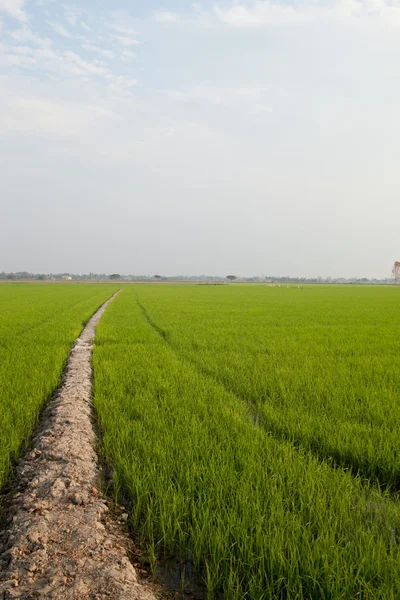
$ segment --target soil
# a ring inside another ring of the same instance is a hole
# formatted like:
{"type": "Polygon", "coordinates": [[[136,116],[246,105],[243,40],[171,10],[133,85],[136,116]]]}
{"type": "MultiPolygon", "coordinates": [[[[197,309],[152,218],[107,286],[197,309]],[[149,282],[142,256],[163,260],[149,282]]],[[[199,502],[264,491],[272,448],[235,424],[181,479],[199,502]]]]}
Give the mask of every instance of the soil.
{"type": "Polygon", "coordinates": [[[112,297],[91,318],[71,351],[61,386],[44,411],[34,434],[29,452],[19,462],[16,468],[16,479],[7,501],[8,511],[6,528],[0,536],[0,599],[25,598],[47,598],[68,600],[103,599],[110,598],[122,600],[155,600],[155,594],[151,586],[140,580],[128,558],[131,543],[124,522],[128,515],[118,518],[115,512],[108,509],[106,497],[100,492],[101,470],[95,449],[97,444],[92,408],[92,377],[91,356],[96,327],[112,297]]]}

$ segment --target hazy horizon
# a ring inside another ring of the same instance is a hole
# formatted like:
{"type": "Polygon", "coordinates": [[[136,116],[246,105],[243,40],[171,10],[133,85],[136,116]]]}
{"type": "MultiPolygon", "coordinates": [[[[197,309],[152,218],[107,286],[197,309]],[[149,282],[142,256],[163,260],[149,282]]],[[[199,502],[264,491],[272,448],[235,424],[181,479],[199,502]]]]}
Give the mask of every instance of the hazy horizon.
{"type": "Polygon", "coordinates": [[[398,107],[400,96],[400,0],[233,0],[201,0],[193,4],[179,0],[147,0],[134,7],[126,0],[104,0],[100,6],[93,0],[82,0],[78,5],[50,0],[0,0],[0,206],[1,210],[0,271],[47,273],[135,273],[237,275],[267,274],[272,276],[388,278],[395,260],[400,260],[400,244],[395,237],[399,218],[397,148],[400,126],[398,107]]]}
{"type": "Polygon", "coordinates": [[[334,281],[342,279],[350,280],[367,279],[370,281],[374,280],[391,280],[393,276],[389,275],[381,278],[367,278],[355,275],[346,278],[339,275],[335,277],[319,275],[314,277],[298,276],[291,275],[287,273],[282,273],[278,275],[250,273],[245,273],[231,272],[227,274],[218,273],[213,275],[208,273],[164,273],[160,274],[144,273],[127,273],[114,271],[112,272],[98,272],[90,271],[86,272],[76,271],[55,271],[47,272],[43,271],[33,272],[29,272],[24,270],[5,272],[5,273],[14,275],[26,273],[31,276],[59,277],[65,275],[80,277],[88,276],[109,277],[116,274],[121,278],[145,278],[154,279],[158,278],[165,279],[169,279],[188,278],[192,279],[213,278],[228,279],[231,274],[238,280],[251,279],[255,278],[268,280],[277,278],[286,279],[299,279],[310,280],[319,279],[323,281],[330,280],[334,281]]]}

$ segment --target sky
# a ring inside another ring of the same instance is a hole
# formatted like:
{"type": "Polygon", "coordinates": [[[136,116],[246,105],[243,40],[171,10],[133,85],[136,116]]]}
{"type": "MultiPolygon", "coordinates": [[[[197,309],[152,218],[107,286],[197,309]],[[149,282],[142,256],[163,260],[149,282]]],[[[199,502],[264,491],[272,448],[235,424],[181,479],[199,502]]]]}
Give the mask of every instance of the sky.
{"type": "Polygon", "coordinates": [[[81,0],[76,4],[47,0],[0,0],[0,271],[149,274],[272,275],[388,278],[393,262],[400,259],[400,182],[400,0],[197,0],[81,0]]]}

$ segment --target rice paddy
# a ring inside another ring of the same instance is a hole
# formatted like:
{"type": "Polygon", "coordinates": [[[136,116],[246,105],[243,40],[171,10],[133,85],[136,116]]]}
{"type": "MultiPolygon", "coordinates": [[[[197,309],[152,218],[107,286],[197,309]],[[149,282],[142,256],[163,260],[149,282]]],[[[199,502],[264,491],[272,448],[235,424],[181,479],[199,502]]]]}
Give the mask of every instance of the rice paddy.
{"type": "Polygon", "coordinates": [[[118,286],[90,285],[44,285],[19,284],[15,285],[0,285],[0,488],[4,485],[10,475],[13,462],[26,446],[43,404],[57,387],[71,347],[86,322],[99,306],[118,289],[118,286]]]}
{"type": "Polygon", "coordinates": [[[96,408],[103,435],[103,453],[114,471],[114,492],[128,494],[131,501],[131,523],[142,539],[155,571],[157,560],[175,557],[202,575],[209,598],[250,599],[297,599],[398,598],[400,594],[400,507],[397,494],[399,479],[399,443],[396,436],[399,418],[399,341],[398,290],[394,288],[338,287],[270,288],[266,286],[128,286],[109,308],[99,327],[94,355],[96,408]]]}
{"type": "MultiPolygon", "coordinates": [[[[113,472],[113,494],[129,506],[129,519],[155,575],[162,564],[178,560],[182,590],[186,589],[194,572],[203,583],[208,599],[251,600],[338,599],[396,599],[400,597],[400,477],[399,406],[400,340],[399,289],[390,287],[316,286],[293,287],[245,286],[127,285],[109,306],[98,327],[93,358],[95,409],[102,434],[101,451],[113,472]]],[[[27,445],[42,406],[58,385],[71,346],[90,316],[120,286],[108,285],[2,285],[0,289],[0,488],[9,480],[13,462],[27,445]]]]}

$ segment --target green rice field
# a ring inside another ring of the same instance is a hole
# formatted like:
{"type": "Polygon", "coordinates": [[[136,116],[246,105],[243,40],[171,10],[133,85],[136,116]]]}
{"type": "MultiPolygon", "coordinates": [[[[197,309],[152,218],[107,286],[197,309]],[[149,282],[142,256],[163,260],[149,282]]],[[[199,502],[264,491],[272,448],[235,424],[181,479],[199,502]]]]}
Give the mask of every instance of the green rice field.
{"type": "Polygon", "coordinates": [[[92,314],[117,290],[119,286],[89,285],[50,285],[20,284],[8,285],[2,284],[0,288],[0,488],[7,481],[14,461],[26,445],[43,404],[57,387],[69,353],[73,343],[92,314]]]}
{"type": "Polygon", "coordinates": [[[95,378],[95,403],[102,429],[105,456],[114,469],[115,486],[131,498],[133,527],[139,532],[155,568],[157,558],[176,557],[202,574],[210,598],[249,599],[301,599],[400,598],[400,506],[398,501],[399,461],[400,290],[395,288],[326,286],[277,288],[266,286],[198,286],[133,286],[126,289],[109,308],[99,326],[94,356],[95,378]]]}
{"type": "MultiPolygon", "coordinates": [[[[351,600],[400,599],[400,309],[400,288],[363,286],[173,285],[151,285],[127,285],[111,303],[98,326],[93,357],[95,410],[102,434],[102,455],[113,471],[113,493],[129,507],[130,523],[155,574],[164,563],[179,561],[181,585],[184,589],[193,571],[203,583],[207,600],[351,600]]],[[[121,285],[0,285],[0,487],[8,480],[13,461],[25,446],[44,403],[57,386],[71,345],[92,313],[121,285]]]]}

